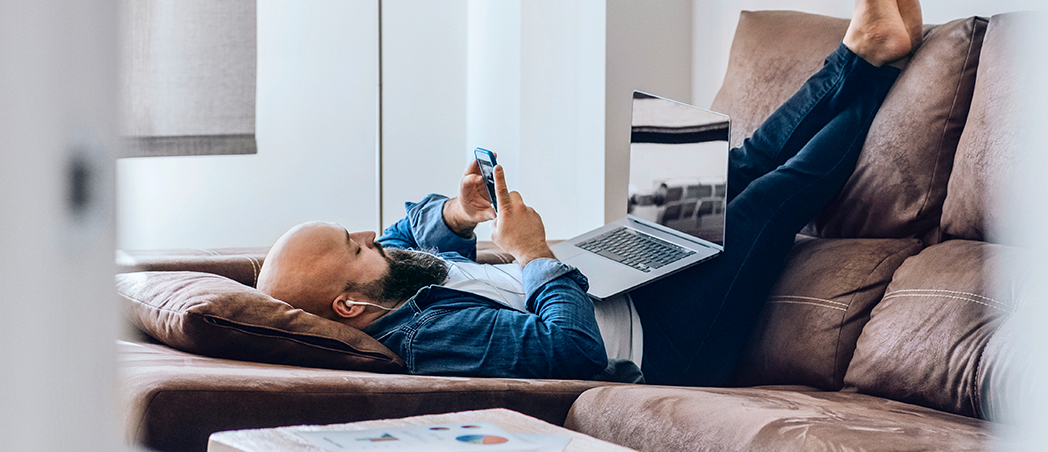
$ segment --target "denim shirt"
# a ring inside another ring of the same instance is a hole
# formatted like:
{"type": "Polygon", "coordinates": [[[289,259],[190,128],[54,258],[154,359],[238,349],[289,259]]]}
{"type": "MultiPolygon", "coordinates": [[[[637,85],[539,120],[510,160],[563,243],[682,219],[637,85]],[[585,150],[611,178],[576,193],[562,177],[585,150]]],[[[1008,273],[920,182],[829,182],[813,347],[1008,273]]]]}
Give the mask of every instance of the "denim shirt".
{"type": "MultiPolygon", "coordinates": [[[[525,378],[590,379],[604,371],[607,365],[607,356],[594,315],[593,303],[586,294],[587,280],[577,269],[552,259],[541,258],[530,261],[522,270],[527,312],[518,312],[485,297],[437,285],[425,287],[395,311],[384,316],[363,330],[404,359],[409,372],[414,374],[525,378]]],[[[418,203],[407,203],[407,216],[385,230],[377,240],[383,247],[432,251],[448,261],[474,261],[476,257],[476,237],[464,238],[451,231],[444,222],[442,212],[446,197],[431,194],[418,203]]]]}

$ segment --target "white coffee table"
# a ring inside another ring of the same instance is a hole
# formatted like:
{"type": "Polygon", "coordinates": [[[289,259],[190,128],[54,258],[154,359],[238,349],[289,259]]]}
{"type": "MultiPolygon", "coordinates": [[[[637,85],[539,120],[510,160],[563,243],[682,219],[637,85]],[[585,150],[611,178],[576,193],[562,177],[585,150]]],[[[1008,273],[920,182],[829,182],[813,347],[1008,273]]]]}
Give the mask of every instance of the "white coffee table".
{"type": "Polygon", "coordinates": [[[294,426],[264,429],[242,430],[218,432],[210,435],[207,452],[327,452],[297,435],[295,432],[335,430],[364,430],[387,427],[469,422],[490,422],[514,433],[528,433],[551,434],[570,436],[572,440],[564,450],[568,452],[597,451],[620,452],[633,450],[578,433],[517,412],[505,409],[488,409],[444,414],[419,416],[397,419],[367,421],[343,424],[294,426]]]}

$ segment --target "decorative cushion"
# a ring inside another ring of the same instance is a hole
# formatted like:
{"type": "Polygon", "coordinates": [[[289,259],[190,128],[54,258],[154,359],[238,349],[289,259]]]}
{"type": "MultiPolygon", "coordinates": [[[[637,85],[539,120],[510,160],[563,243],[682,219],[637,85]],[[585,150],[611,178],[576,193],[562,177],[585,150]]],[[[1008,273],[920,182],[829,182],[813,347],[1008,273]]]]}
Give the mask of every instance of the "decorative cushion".
{"type": "Polygon", "coordinates": [[[800,384],[827,390],[840,389],[857,340],[874,306],[882,297],[897,268],[909,257],[919,252],[922,243],[915,239],[817,239],[808,237],[797,241],[783,272],[764,308],[753,335],[740,360],[733,382],[738,385],[800,384]]]}
{"type": "Polygon", "coordinates": [[[813,235],[824,237],[914,237],[936,232],[939,224],[958,141],[965,126],[972,98],[979,61],[986,20],[981,18],[969,18],[951,22],[931,28],[886,98],[872,124],[854,173],[838,195],[806,229],[813,235]]]}
{"type": "Polygon", "coordinates": [[[928,248],[905,262],[896,273],[882,301],[877,305],[857,342],[855,353],[845,376],[846,389],[969,416],[986,416],[983,400],[994,399],[995,381],[1006,381],[1008,359],[986,359],[994,357],[1006,358],[1006,348],[989,346],[997,333],[1021,303],[1022,287],[1031,281],[1030,266],[1021,264],[1029,257],[1028,252],[1017,248],[974,241],[952,240],[928,248]],[[1005,274],[999,270],[1008,268],[1015,270],[1005,274]]]}
{"type": "Polygon", "coordinates": [[[184,351],[215,357],[286,365],[381,372],[404,372],[404,362],[384,346],[361,331],[305,312],[230,279],[212,274],[192,272],[138,272],[117,275],[117,290],[126,302],[126,312],[131,322],[148,335],[165,344],[184,351]]]}
{"type": "MultiPolygon", "coordinates": [[[[925,41],[915,53],[886,99],[872,125],[854,174],[840,194],[802,233],[822,237],[898,238],[923,236],[935,230],[939,222],[954,153],[969,110],[986,20],[978,18],[969,18],[926,29],[925,41]]],[[[725,80],[712,105],[713,109],[732,116],[732,146],[741,145],[775,109],[796,92],[806,79],[821,67],[825,57],[841,42],[849,20],[788,11],[742,12],[733,43],[725,80]]]]}

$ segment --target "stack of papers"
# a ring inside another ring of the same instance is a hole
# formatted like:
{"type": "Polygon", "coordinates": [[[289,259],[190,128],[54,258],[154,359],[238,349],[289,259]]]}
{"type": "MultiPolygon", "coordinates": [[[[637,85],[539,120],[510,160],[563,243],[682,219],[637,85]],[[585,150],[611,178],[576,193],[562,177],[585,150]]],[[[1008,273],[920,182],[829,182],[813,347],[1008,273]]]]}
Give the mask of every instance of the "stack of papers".
{"type": "Polygon", "coordinates": [[[491,423],[485,422],[471,423],[439,424],[353,431],[340,430],[297,432],[297,434],[317,446],[331,452],[384,450],[385,451],[418,451],[422,450],[436,452],[479,451],[562,452],[571,440],[570,436],[559,435],[511,433],[491,423]]]}

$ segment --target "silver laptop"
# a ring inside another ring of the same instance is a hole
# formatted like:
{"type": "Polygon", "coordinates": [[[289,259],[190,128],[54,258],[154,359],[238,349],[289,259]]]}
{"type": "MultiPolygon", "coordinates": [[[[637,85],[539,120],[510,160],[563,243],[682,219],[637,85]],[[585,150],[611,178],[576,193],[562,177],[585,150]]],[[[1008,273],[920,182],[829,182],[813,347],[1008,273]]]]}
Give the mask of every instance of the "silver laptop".
{"type": "Polygon", "coordinates": [[[635,90],[633,97],[627,211],[622,219],[553,246],[552,250],[558,259],[576,267],[589,279],[591,298],[606,299],[712,258],[722,252],[725,222],[730,121],[728,116],[635,90]]]}

